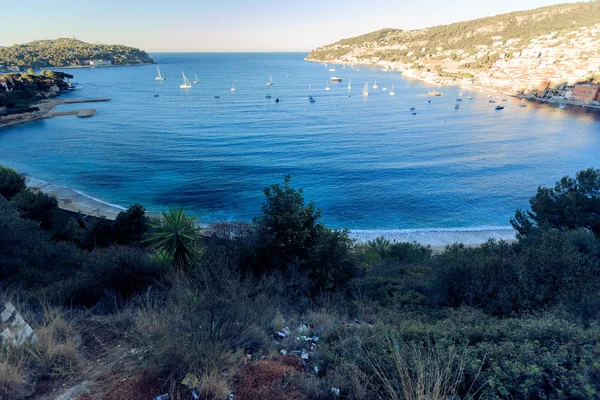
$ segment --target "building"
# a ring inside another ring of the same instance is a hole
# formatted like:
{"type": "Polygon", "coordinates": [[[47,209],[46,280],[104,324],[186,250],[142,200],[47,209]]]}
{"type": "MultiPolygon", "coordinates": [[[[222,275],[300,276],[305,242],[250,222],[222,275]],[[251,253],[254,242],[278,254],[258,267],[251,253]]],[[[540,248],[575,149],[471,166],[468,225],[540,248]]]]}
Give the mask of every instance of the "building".
{"type": "Polygon", "coordinates": [[[89,62],[91,67],[108,66],[112,65],[112,60],[90,60],[89,62]]]}
{"type": "Polygon", "coordinates": [[[600,84],[583,84],[579,83],[574,87],[569,100],[574,101],[580,102],[585,104],[589,104],[600,99],[600,84]]]}

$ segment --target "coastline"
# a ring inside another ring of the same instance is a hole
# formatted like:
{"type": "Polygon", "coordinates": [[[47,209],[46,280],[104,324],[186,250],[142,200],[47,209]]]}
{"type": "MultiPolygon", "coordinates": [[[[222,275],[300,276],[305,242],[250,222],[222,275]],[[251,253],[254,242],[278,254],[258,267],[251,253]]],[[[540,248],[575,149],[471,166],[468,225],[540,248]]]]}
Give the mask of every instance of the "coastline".
{"type": "Polygon", "coordinates": [[[54,108],[61,105],[81,103],[104,102],[111,100],[107,98],[100,98],[98,99],[48,99],[35,103],[30,104],[30,107],[35,107],[39,108],[39,111],[5,116],[0,116],[0,129],[19,124],[49,118],[56,116],[61,116],[74,115],[79,118],[84,118],[93,116],[97,111],[94,109],[85,109],[61,111],[54,111],[54,108]]]}
{"type": "MultiPolygon", "coordinates": [[[[305,58],[305,61],[320,63],[327,63],[339,65],[358,65],[370,67],[379,67],[390,68],[382,70],[385,72],[395,72],[400,74],[400,76],[406,79],[419,81],[437,87],[448,87],[457,86],[469,90],[479,90],[483,92],[494,93],[499,93],[503,95],[543,103],[557,105],[567,105],[596,110],[600,110],[600,106],[573,101],[538,97],[533,95],[525,95],[515,92],[507,92],[505,86],[486,86],[477,81],[473,80],[468,84],[458,81],[436,81],[429,76],[425,77],[412,74],[404,73],[412,70],[404,68],[407,65],[390,62],[380,62],[376,63],[365,61],[344,62],[339,60],[329,61],[323,61],[305,58]]],[[[441,78],[439,74],[434,77],[441,78]]]]}
{"type": "MultiPolygon", "coordinates": [[[[490,239],[510,241],[514,241],[516,232],[510,227],[496,226],[482,226],[480,227],[433,228],[409,229],[350,229],[350,235],[358,243],[362,243],[382,237],[393,242],[414,242],[424,245],[429,245],[435,253],[442,252],[447,245],[461,243],[468,247],[473,247],[481,245],[490,239]]],[[[123,206],[112,204],[90,196],[73,189],[56,185],[30,177],[26,177],[26,186],[35,191],[40,191],[56,198],[60,209],[74,213],[80,213],[85,216],[102,217],[113,221],[120,212],[127,209],[123,206]]],[[[158,212],[148,211],[148,216],[158,216],[158,212]]],[[[203,227],[210,226],[202,223],[203,227]]]]}

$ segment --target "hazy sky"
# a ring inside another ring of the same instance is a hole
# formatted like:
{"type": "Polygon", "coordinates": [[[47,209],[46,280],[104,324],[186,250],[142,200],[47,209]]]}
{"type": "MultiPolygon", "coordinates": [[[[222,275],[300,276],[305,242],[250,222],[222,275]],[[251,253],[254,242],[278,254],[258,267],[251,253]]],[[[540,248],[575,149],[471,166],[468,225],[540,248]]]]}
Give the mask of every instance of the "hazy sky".
{"type": "Polygon", "coordinates": [[[38,39],[49,39],[74,36],[84,41],[135,46],[150,52],[167,51],[309,51],[315,47],[382,28],[414,29],[483,17],[516,10],[521,10],[567,2],[563,0],[479,0],[304,0],[288,1],[261,0],[251,1],[229,0],[214,1],[200,0],[64,0],[54,3],[38,0],[10,1],[3,8],[4,12],[0,22],[0,45],[10,45],[38,39]]]}

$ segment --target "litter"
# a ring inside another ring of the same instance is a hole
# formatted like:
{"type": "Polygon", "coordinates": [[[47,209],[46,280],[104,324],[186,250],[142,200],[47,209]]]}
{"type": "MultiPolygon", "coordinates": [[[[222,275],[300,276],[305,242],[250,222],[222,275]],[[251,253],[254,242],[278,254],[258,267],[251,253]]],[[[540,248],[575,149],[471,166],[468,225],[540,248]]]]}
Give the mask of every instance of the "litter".
{"type": "Polygon", "coordinates": [[[318,374],[319,372],[319,368],[318,366],[314,366],[314,368],[313,368],[315,373],[318,374]]]}
{"type": "Polygon", "coordinates": [[[280,354],[283,356],[287,355],[287,350],[283,349],[281,351],[280,349],[280,354]]]}
{"type": "Polygon", "coordinates": [[[199,399],[199,394],[194,388],[191,392],[192,396],[195,400],[199,399]]]}
{"type": "Polygon", "coordinates": [[[340,389],[338,388],[332,387],[331,390],[331,392],[334,396],[339,397],[340,395],[340,389]]]}
{"type": "Polygon", "coordinates": [[[309,360],[309,356],[308,352],[304,349],[302,349],[301,358],[301,359],[306,361],[309,360]]]}
{"type": "Polygon", "coordinates": [[[190,389],[194,389],[194,388],[198,387],[199,379],[199,378],[190,372],[188,372],[184,378],[181,383],[190,389]]]}
{"type": "Polygon", "coordinates": [[[170,398],[169,394],[167,393],[162,395],[161,395],[154,398],[154,400],[169,400],[170,398]]]}

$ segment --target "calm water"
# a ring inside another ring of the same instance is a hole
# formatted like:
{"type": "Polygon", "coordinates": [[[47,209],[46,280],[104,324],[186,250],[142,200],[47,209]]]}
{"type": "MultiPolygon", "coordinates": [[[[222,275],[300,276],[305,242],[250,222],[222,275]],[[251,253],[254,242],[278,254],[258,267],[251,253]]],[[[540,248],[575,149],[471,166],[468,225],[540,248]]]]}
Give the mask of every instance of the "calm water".
{"type": "Polygon", "coordinates": [[[459,110],[453,109],[459,88],[443,88],[444,95],[428,102],[427,91],[436,88],[373,68],[360,67],[360,71],[335,66],[338,71],[331,73],[321,64],[303,61],[304,54],[153,54],[167,80],[155,82],[156,66],[123,67],[71,70],[81,89],[64,96],[72,98],[111,97],[111,102],[93,105],[99,112],[90,119],[62,117],[0,131],[0,162],[40,179],[77,190],[104,201],[125,206],[138,201],[151,211],[179,205],[199,215],[202,220],[248,220],[259,214],[263,188],[291,173],[294,187],[305,187],[305,198],[314,200],[324,213],[324,221],[331,226],[373,230],[493,227],[505,227],[516,208],[527,206],[538,185],[550,185],[563,176],[588,167],[600,167],[600,115],[582,110],[561,110],[556,107],[531,103],[521,109],[517,99],[509,99],[503,111],[495,111],[484,93],[473,93],[474,101],[463,100],[459,110]],[[192,82],[196,73],[201,82],[187,90],[180,89],[182,69],[192,82]],[[365,99],[360,91],[367,80],[370,87],[376,77],[380,88],[365,99]],[[331,91],[324,91],[329,76],[340,76],[344,83],[330,83],[331,91]],[[316,103],[308,103],[309,83],[316,103]],[[351,77],[353,97],[348,97],[347,84],[351,77]],[[394,81],[397,96],[388,95],[394,81]],[[410,115],[410,107],[415,105],[418,115],[410,115]],[[271,74],[275,85],[266,87],[271,74]],[[233,81],[238,91],[229,91],[233,81]]]}

